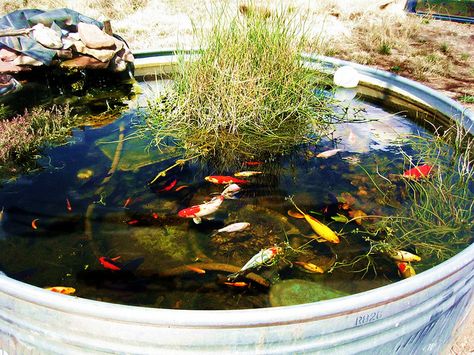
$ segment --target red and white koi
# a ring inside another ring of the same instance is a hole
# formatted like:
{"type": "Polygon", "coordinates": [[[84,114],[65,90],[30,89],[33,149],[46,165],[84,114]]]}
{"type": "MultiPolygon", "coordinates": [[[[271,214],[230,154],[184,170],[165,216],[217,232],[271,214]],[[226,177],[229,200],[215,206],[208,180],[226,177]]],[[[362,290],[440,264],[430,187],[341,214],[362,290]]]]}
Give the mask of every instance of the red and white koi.
{"type": "Polygon", "coordinates": [[[123,208],[127,208],[130,204],[132,202],[132,198],[130,197],[128,197],[125,201],[123,207],[123,208]]]}
{"type": "Polygon", "coordinates": [[[428,177],[431,172],[433,168],[432,166],[425,164],[423,165],[417,166],[408,170],[403,173],[403,177],[415,179],[424,178],[428,177]]]}
{"type": "Polygon", "coordinates": [[[224,196],[220,195],[215,197],[210,201],[199,205],[195,205],[179,211],[177,216],[184,218],[192,218],[195,223],[197,224],[201,223],[201,217],[209,215],[216,212],[218,210],[224,199],[224,196]]]}
{"type": "Polygon", "coordinates": [[[31,226],[35,231],[38,227],[37,224],[38,219],[39,220],[38,218],[33,220],[32,219],[31,226]]]}
{"type": "Polygon", "coordinates": [[[72,212],[72,206],[69,199],[67,197],[66,200],[66,207],[67,211],[72,212]]]}
{"type": "Polygon", "coordinates": [[[238,232],[244,230],[250,226],[250,223],[246,222],[237,222],[239,223],[234,223],[222,228],[218,230],[217,229],[217,233],[227,232],[228,233],[238,232]]]}
{"type": "Polygon", "coordinates": [[[410,263],[409,262],[397,261],[396,261],[397,267],[401,276],[404,278],[408,278],[413,276],[417,274],[416,273],[414,269],[410,263]]]}
{"type": "Polygon", "coordinates": [[[404,262],[412,262],[421,261],[421,257],[419,257],[419,256],[403,250],[397,250],[392,252],[388,255],[394,260],[404,262]]]}
{"type": "Polygon", "coordinates": [[[233,183],[234,184],[231,184],[224,189],[221,194],[225,199],[234,199],[234,195],[238,193],[241,189],[237,184],[233,183]]]}
{"type": "Polygon", "coordinates": [[[240,172],[234,173],[234,176],[239,177],[249,177],[257,175],[264,173],[260,171],[242,171],[240,172]]]}
{"type": "Polygon", "coordinates": [[[338,148],[337,149],[333,149],[324,151],[316,155],[317,158],[324,158],[326,159],[335,155],[339,152],[343,150],[338,148]]]}
{"type": "Polygon", "coordinates": [[[239,183],[244,184],[249,182],[246,180],[242,180],[232,176],[208,176],[204,178],[207,181],[216,184],[221,184],[225,185],[235,183],[239,183]]]}

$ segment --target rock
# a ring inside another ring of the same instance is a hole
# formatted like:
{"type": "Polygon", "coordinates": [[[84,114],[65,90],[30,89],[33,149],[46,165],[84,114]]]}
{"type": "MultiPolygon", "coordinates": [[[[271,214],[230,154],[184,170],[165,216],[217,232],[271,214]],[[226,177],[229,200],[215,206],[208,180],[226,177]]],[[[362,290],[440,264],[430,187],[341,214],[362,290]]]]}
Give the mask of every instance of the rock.
{"type": "Polygon", "coordinates": [[[55,49],[59,49],[63,47],[63,44],[61,40],[61,36],[55,31],[50,28],[44,26],[43,24],[39,23],[33,27],[33,36],[35,40],[45,47],[55,49]]]}
{"type": "Polygon", "coordinates": [[[350,294],[344,292],[332,289],[327,287],[321,283],[312,282],[298,279],[293,279],[289,280],[284,280],[275,284],[271,287],[269,297],[271,306],[275,307],[278,306],[284,306],[302,304],[346,296],[350,294]]]}
{"type": "Polygon", "coordinates": [[[0,73],[18,73],[18,72],[31,70],[31,68],[27,67],[18,66],[14,64],[12,63],[14,62],[6,62],[0,61],[0,73]]]}
{"type": "Polygon", "coordinates": [[[80,22],[77,27],[78,27],[78,31],[80,38],[84,43],[88,47],[94,49],[109,48],[115,46],[115,41],[113,37],[103,32],[101,29],[94,25],[80,22]]]}
{"type": "Polygon", "coordinates": [[[346,88],[353,88],[357,86],[359,82],[359,74],[356,69],[355,69],[350,66],[344,66],[340,68],[335,71],[333,80],[335,85],[346,88]]]}
{"type": "Polygon", "coordinates": [[[69,68],[90,69],[106,69],[110,63],[106,62],[104,63],[97,59],[87,56],[83,55],[78,57],[65,61],[60,64],[61,67],[69,68]]]}
{"type": "Polygon", "coordinates": [[[39,66],[43,65],[43,63],[29,56],[23,54],[19,56],[12,62],[15,65],[21,66],[25,65],[34,66],[39,66]]]}
{"type": "Polygon", "coordinates": [[[0,51],[0,61],[9,62],[10,62],[16,59],[17,56],[18,58],[18,54],[14,51],[7,48],[1,48],[0,51]]]}
{"type": "Polygon", "coordinates": [[[102,62],[109,62],[114,56],[117,50],[113,49],[93,49],[88,47],[81,41],[75,41],[73,45],[73,49],[77,52],[82,54],[86,54],[91,56],[97,59],[102,62]]]}
{"type": "Polygon", "coordinates": [[[62,49],[57,51],[57,57],[61,59],[72,59],[73,57],[73,53],[71,49],[62,49]]]}

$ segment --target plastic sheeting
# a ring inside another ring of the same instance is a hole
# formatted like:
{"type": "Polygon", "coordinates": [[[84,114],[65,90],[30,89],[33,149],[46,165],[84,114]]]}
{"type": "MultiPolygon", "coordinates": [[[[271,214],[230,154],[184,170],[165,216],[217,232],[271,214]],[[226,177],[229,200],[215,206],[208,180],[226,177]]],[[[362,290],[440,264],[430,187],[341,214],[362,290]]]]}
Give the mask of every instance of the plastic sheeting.
{"type": "MultiPolygon", "coordinates": [[[[28,29],[39,23],[41,23],[64,35],[72,31],[77,33],[77,23],[82,22],[93,24],[102,29],[104,24],[70,9],[64,8],[48,11],[44,11],[36,9],[28,9],[15,11],[0,18],[0,30],[15,29],[28,29]]],[[[46,65],[50,64],[56,54],[55,50],[47,48],[43,46],[33,39],[31,32],[29,35],[0,37],[0,47],[6,47],[31,57],[41,62],[46,65]]]]}

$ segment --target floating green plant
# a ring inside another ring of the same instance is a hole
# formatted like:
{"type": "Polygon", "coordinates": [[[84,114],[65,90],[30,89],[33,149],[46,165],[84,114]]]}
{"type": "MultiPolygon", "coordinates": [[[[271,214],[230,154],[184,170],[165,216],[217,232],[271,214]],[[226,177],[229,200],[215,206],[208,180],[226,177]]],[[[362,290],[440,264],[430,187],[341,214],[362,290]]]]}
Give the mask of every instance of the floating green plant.
{"type": "Polygon", "coordinates": [[[289,12],[284,10],[269,17],[259,16],[250,11],[247,16],[234,17],[227,26],[223,13],[208,35],[200,35],[202,44],[199,54],[191,57],[185,53],[180,53],[178,66],[172,87],[149,105],[148,127],[153,131],[158,145],[167,144],[170,137],[185,149],[187,155],[219,156],[230,149],[234,155],[252,156],[262,152],[281,153],[308,140],[317,141],[328,127],[333,110],[326,97],[314,93],[315,88],[326,85],[325,77],[307,69],[299,58],[304,45],[304,37],[289,12]]]}

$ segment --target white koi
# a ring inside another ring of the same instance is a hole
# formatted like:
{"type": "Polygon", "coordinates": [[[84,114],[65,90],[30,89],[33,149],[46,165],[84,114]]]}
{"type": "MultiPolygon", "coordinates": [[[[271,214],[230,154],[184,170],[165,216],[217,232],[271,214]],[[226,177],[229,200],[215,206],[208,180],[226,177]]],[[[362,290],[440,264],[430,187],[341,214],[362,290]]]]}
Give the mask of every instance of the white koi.
{"type": "Polygon", "coordinates": [[[220,229],[216,232],[219,233],[225,232],[229,233],[241,231],[249,227],[250,225],[250,223],[246,222],[237,222],[239,223],[234,223],[220,229]]]}
{"type": "Polygon", "coordinates": [[[270,261],[274,259],[277,255],[282,253],[282,248],[278,247],[275,246],[270,248],[261,250],[260,252],[256,254],[243,266],[239,272],[240,273],[244,272],[244,271],[258,267],[259,267],[266,264],[270,261]]]}
{"type": "Polygon", "coordinates": [[[405,262],[421,261],[421,257],[419,257],[419,256],[403,250],[397,250],[389,254],[389,255],[393,260],[405,262]]]}
{"type": "Polygon", "coordinates": [[[257,175],[264,173],[260,171],[242,171],[234,174],[234,176],[239,177],[249,177],[257,175]]]}
{"type": "Polygon", "coordinates": [[[339,152],[343,150],[338,148],[337,149],[333,149],[325,151],[322,152],[316,155],[317,158],[327,158],[331,157],[335,155],[339,152]]]}
{"type": "Polygon", "coordinates": [[[240,190],[241,189],[240,186],[234,183],[228,186],[222,191],[221,196],[222,196],[226,199],[233,199],[235,194],[237,194],[240,190]]]}

